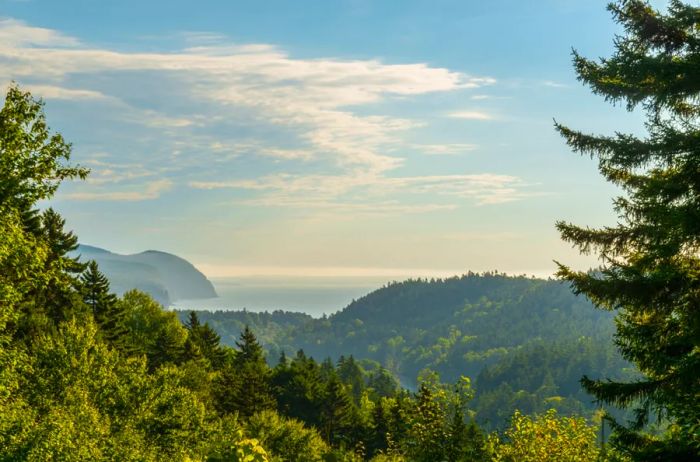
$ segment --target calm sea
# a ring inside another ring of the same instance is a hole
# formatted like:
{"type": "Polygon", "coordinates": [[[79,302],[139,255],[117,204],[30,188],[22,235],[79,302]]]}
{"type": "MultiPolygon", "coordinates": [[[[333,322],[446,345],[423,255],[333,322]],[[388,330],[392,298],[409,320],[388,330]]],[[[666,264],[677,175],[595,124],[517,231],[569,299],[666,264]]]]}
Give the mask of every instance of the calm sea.
{"type": "Polygon", "coordinates": [[[187,310],[239,310],[246,309],[254,312],[279,310],[303,312],[315,317],[320,317],[324,314],[331,314],[344,308],[353,300],[381,287],[389,281],[383,278],[330,277],[326,278],[310,277],[281,278],[259,277],[249,277],[245,278],[212,278],[211,280],[219,296],[218,298],[195,300],[178,300],[172,308],[187,310]]]}

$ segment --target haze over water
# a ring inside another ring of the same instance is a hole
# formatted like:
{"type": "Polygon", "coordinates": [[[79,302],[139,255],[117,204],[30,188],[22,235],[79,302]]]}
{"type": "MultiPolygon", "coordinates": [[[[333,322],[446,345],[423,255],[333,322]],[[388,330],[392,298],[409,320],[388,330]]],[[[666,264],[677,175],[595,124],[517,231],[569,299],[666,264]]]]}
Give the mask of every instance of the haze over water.
{"type": "MultiPolygon", "coordinates": [[[[440,272],[436,274],[418,273],[414,275],[374,275],[352,276],[345,275],[321,276],[260,275],[250,276],[209,277],[219,297],[210,299],[188,300],[177,300],[171,308],[183,310],[245,310],[257,312],[281,310],[307,313],[314,317],[319,317],[340,311],[353,301],[394,281],[403,281],[410,278],[446,278],[460,275],[465,272],[440,272]]],[[[529,277],[548,278],[552,274],[535,272],[523,273],[529,277]]]]}
{"type": "Polygon", "coordinates": [[[177,309],[212,310],[247,310],[256,312],[280,310],[302,312],[319,318],[324,314],[329,315],[342,309],[355,299],[359,298],[381,287],[391,280],[384,277],[298,277],[294,278],[286,277],[256,276],[258,277],[211,278],[219,297],[201,300],[179,300],[172,307],[177,309]]]}

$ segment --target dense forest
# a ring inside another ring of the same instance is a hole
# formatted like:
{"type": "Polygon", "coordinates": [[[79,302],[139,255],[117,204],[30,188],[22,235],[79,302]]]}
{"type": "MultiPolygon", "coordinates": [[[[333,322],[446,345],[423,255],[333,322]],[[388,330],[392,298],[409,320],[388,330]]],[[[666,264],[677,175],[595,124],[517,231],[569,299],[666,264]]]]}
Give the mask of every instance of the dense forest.
{"type": "Polygon", "coordinates": [[[480,424],[488,428],[503,427],[516,409],[529,413],[541,413],[553,407],[567,414],[591,415],[600,408],[581,388],[579,382],[583,375],[605,378],[635,377],[634,368],[617,353],[612,340],[615,328],[612,314],[595,309],[585,298],[573,295],[568,285],[554,280],[543,280],[486,273],[466,275],[442,280],[412,280],[390,284],[353,302],[345,310],[318,320],[302,314],[285,312],[261,313],[226,311],[198,313],[221,335],[223,343],[233,345],[245,325],[253,328],[267,351],[269,360],[274,362],[281,352],[292,353],[301,349],[312,357],[337,359],[349,355],[368,363],[380,364],[399,378],[403,386],[414,389],[420,372],[425,369],[436,370],[445,381],[453,382],[463,375],[474,378],[476,393],[472,407],[480,424]]]}
{"type": "MultiPolygon", "coordinates": [[[[37,202],[51,197],[64,179],[85,178],[87,170],[70,164],[70,147],[59,134],[50,134],[41,102],[12,85],[0,114],[0,285],[0,460],[67,461],[123,460],[298,461],[437,461],[511,460],[519,454],[538,454],[543,448],[557,460],[592,460],[600,453],[595,426],[581,417],[562,417],[554,411],[534,417],[516,413],[504,434],[486,434],[475,422],[470,404],[475,394],[469,379],[463,376],[444,384],[437,373],[426,368],[419,375],[415,392],[401,389],[391,372],[370,361],[356,361],[351,355],[317,361],[300,351],[290,356],[281,355],[271,368],[253,331],[245,327],[233,346],[223,345],[214,329],[191,312],[184,322],[146,294],[133,289],[117,298],[95,260],[84,262],[74,255],[78,240],[55,210],[37,208],[37,202]],[[552,436],[545,442],[538,436],[545,427],[552,436]]],[[[298,317],[298,327],[304,328],[304,317],[298,317]]]]}

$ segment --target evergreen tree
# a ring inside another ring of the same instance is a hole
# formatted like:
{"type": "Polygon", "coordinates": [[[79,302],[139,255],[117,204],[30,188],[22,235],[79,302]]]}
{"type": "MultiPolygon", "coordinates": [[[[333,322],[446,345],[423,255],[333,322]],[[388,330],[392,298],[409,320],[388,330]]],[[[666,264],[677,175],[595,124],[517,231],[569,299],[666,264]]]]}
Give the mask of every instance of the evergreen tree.
{"type": "Polygon", "coordinates": [[[98,323],[104,317],[110,306],[116,303],[116,296],[110,293],[110,285],[109,281],[105,275],[99,271],[99,267],[93,259],[88,264],[86,271],[81,276],[83,299],[84,303],[90,307],[98,323]]]}
{"type": "Polygon", "coordinates": [[[329,443],[335,446],[342,444],[348,444],[350,437],[349,433],[353,424],[354,410],[352,400],[348,392],[345,387],[336,375],[332,375],[326,386],[326,390],[323,403],[321,407],[321,416],[322,434],[329,443]]]}
{"type": "Polygon", "coordinates": [[[339,358],[337,366],[337,373],[342,382],[350,387],[354,403],[358,406],[365,387],[364,374],[361,368],[354,359],[354,358],[351,354],[348,359],[343,356],[339,358]]]}
{"type": "Polygon", "coordinates": [[[616,342],[623,356],[637,365],[644,377],[633,382],[600,381],[584,377],[582,384],[601,401],[623,407],[636,406],[637,417],[631,429],[615,425],[618,443],[637,460],[700,460],[700,298],[700,257],[698,253],[700,234],[700,118],[700,65],[700,8],[671,0],[667,13],[660,13],[642,0],[623,0],[610,5],[609,9],[626,32],[615,40],[615,54],[610,58],[594,62],[574,53],[574,64],[579,78],[609,102],[625,102],[629,110],[641,105],[647,113],[647,136],[641,138],[633,135],[595,136],[582,133],[557,124],[557,129],[575,151],[597,157],[601,174],[609,181],[623,188],[626,194],[613,202],[620,218],[618,225],[599,229],[592,229],[561,222],[557,226],[563,237],[586,253],[595,251],[604,262],[600,271],[584,273],[560,265],[559,275],[573,284],[576,292],[584,294],[600,308],[617,311],[616,342]],[[652,414],[669,419],[672,425],[666,438],[656,439],[638,432],[652,414]]]}
{"type": "Polygon", "coordinates": [[[219,385],[219,398],[222,404],[221,409],[225,412],[237,411],[241,416],[248,417],[262,410],[275,409],[275,400],[272,394],[271,383],[271,371],[265,360],[264,352],[250,328],[246,325],[236,344],[238,349],[232,359],[224,368],[219,385]]]}
{"type": "Polygon", "coordinates": [[[446,460],[450,462],[480,462],[489,460],[485,446],[485,439],[479,428],[473,421],[468,424],[465,421],[464,414],[460,408],[454,408],[448,430],[448,438],[446,452],[446,460]]]}
{"type": "Polygon", "coordinates": [[[125,325],[125,314],[123,308],[117,302],[117,297],[110,292],[110,285],[108,280],[105,275],[100,272],[97,263],[93,260],[88,263],[86,271],[81,276],[81,289],[83,297],[83,301],[92,311],[94,318],[100,329],[105,339],[114,344],[120,343],[120,339],[126,335],[127,329],[125,325]]]}
{"type": "Polygon", "coordinates": [[[50,207],[39,216],[40,226],[39,230],[41,238],[47,244],[49,251],[45,263],[47,268],[53,268],[60,273],[61,277],[50,279],[45,287],[35,295],[37,301],[46,311],[48,316],[55,324],[68,319],[74,314],[80,303],[76,289],[80,282],[76,277],[86,269],[87,265],[78,261],[79,257],[69,257],[68,253],[78,248],[78,238],[73,232],[64,230],[65,220],[50,207]]]}
{"type": "Polygon", "coordinates": [[[190,311],[187,321],[185,323],[185,327],[186,327],[188,331],[192,332],[197,330],[200,326],[201,325],[197,313],[194,311],[190,311]]]}
{"type": "Polygon", "coordinates": [[[280,354],[280,356],[278,360],[278,366],[286,367],[288,362],[288,360],[285,352],[282,350],[280,354]]]}
{"type": "Polygon", "coordinates": [[[324,384],[321,378],[320,367],[312,358],[307,358],[302,350],[299,350],[295,358],[288,364],[280,362],[273,372],[272,380],[280,413],[300,420],[310,425],[320,426],[320,411],[324,398],[324,384]]]}
{"type": "Polygon", "coordinates": [[[385,451],[388,446],[387,436],[390,434],[390,423],[385,411],[384,400],[380,400],[374,408],[372,415],[372,424],[374,431],[372,437],[368,442],[367,447],[368,451],[368,455],[372,456],[379,451],[385,451]]]}
{"type": "Polygon", "coordinates": [[[220,336],[206,323],[202,325],[195,311],[191,311],[185,324],[188,333],[188,337],[185,346],[185,357],[188,359],[197,359],[201,356],[206,358],[214,369],[219,369],[224,366],[225,354],[220,344],[220,336]]]}
{"type": "Polygon", "coordinates": [[[225,353],[220,343],[220,337],[208,323],[205,323],[197,328],[197,336],[198,344],[203,354],[209,361],[212,366],[216,369],[220,369],[223,365],[225,361],[225,353]]]}
{"type": "Polygon", "coordinates": [[[175,331],[165,328],[158,331],[157,335],[147,354],[150,369],[154,370],[166,364],[179,364],[183,358],[184,352],[184,345],[175,331]]]}
{"type": "Polygon", "coordinates": [[[410,415],[409,437],[407,441],[407,451],[412,460],[427,462],[445,459],[449,437],[447,430],[447,416],[438,396],[436,396],[438,390],[426,383],[421,383],[416,397],[416,401],[410,415]]]}

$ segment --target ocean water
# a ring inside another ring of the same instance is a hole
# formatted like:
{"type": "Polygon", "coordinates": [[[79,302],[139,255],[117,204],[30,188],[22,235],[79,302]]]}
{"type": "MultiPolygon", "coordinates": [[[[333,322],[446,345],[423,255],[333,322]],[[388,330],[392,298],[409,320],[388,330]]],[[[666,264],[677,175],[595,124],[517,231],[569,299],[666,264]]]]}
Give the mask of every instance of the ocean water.
{"type": "Polygon", "coordinates": [[[171,308],[183,310],[246,310],[256,312],[280,310],[302,312],[318,318],[324,314],[329,315],[346,307],[350,302],[379,288],[388,282],[383,278],[331,277],[326,278],[312,277],[275,278],[268,277],[210,278],[219,296],[218,298],[194,300],[179,300],[171,308]]]}

